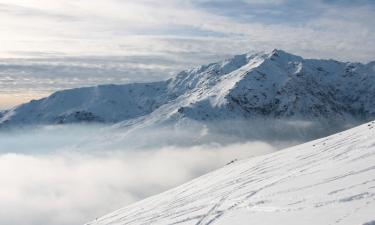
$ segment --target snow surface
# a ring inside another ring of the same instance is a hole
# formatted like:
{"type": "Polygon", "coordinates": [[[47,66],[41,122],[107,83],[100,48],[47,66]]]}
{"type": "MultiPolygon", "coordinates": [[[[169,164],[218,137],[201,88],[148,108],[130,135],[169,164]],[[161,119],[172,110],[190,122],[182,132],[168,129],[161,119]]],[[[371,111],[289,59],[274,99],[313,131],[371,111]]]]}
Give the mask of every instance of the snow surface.
{"type": "Polygon", "coordinates": [[[178,122],[185,119],[189,119],[201,121],[211,121],[227,119],[245,119],[262,117],[269,118],[288,118],[304,120],[349,121],[365,122],[375,118],[375,76],[374,63],[363,64],[357,63],[346,63],[333,60],[323,60],[307,59],[279,50],[274,50],[270,52],[251,53],[237,56],[223,61],[180,72],[172,79],[165,81],[149,83],[140,83],[121,85],[106,85],[68,90],[57,92],[46,98],[21,105],[10,110],[0,113],[0,126],[89,122],[96,122],[115,123],[123,121],[125,125],[140,123],[153,124],[167,121],[178,122]]]}
{"type": "Polygon", "coordinates": [[[343,225],[368,225],[375,224],[375,121],[337,134],[263,156],[238,161],[234,160],[229,162],[226,166],[173,189],[131,205],[92,221],[87,225],[176,224],[218,224],[227,225],[246,224],[269,225],[281,224],[296,225],[338,224],[343,225]]]}

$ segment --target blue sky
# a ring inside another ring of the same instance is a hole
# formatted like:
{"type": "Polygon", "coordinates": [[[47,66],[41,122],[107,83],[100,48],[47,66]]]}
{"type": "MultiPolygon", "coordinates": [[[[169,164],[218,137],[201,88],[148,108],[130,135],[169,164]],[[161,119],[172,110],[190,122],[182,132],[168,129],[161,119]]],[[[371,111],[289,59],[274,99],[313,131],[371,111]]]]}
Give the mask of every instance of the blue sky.
{"type": "Polygon", "coordinates": [[[307,57],[334,58],[339,60],[367,62],[375,59],[375,1],[370,0],[190,0],[5,0],[0,0],[0,59],[0,107],[7,107],[31,98],[43,96],[57,89],[104,83],[119,83],[135,81],[156,80],[168,78],[181,69],[217,60],[235,54],[258,50],[268,50],[278,48],[307,57]]]}

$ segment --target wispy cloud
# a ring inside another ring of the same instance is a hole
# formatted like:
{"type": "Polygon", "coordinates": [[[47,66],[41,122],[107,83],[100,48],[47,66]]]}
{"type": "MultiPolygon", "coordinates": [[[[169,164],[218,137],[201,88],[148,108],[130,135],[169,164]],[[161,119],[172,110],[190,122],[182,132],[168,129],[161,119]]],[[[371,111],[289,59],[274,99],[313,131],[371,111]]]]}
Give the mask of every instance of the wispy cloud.
{"type": "MultiPolygon", "coordinates": [[[[193,41],[201,37],[215,41],[219,39],[227,44],[233,46],[237,40],[248,43],[244,49],[242,42],[232,50],[217,49],[216,54],[229,54],[252,49],[260,49],[267,45],[271,48],[280,46],[292,51],[304,53],[307,47],[303,47],[299,42],[309,43],[315,51],[320,53],[321,57],[335,57],[358,60],[369,60],[373,54],[362,49],[355,52],[349,51],[360,44],[365,37],[374,42],[373,38],[353,35],[347,36],[349,28],[338,30],[335,25],[349,21],[354,26],[350,26],[350,33],[374,32],[373,23],[368,18],[374,15],[374,5],[369,1],[332,1],[258,0],[242,0],[234,1],[222,0],[158,1],[152,0],[130,1],[118,1],[114,0],[106,1],[96,0],[95,2],[83,0],[75,1],[54,1],[53,3],[44,1],[12,1],[2,0],[0,10],[8,13],[3,13],[2,26],[8,33],[7,37],[1,37],[11,44],[12,49],[6,46],[2,46],[4,51],[34,51],[38,49],[46,51],[57,51],[66,54],[124,54],[166,53],[170,49],[180,48],[171,37],[191,39],[191,46],[198,45],[193,41]],[[347,48],[338,49],[330,47],[328,52],[326,46],[336,46],[340,39],[346,42],[347,48]],[[161,39],[169,44],[167,46],[157,41],[161,39]],[[316,36],[320,36],[320,43],[316,43],[316,36]],[[324,22],[328,20],[332,23],[324,22]]],[[[205,47],[198,43],[204,52],[205,47]]],[[[304,55],[310,55],[308,50],[304,55]]],[[[182,47],[181,51],[187,50],[182,47]]]]}

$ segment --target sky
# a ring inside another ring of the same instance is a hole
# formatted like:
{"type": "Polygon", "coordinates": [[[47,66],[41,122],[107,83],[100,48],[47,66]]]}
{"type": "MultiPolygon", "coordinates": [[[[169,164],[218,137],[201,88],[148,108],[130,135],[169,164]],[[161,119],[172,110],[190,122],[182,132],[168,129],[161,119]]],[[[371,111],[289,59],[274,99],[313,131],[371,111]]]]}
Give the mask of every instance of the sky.
{"type": "Polygon", "coordinates": [[[369,0],[182,0],[0,0],[0,109],[4,109],[34,98],[38,98],[60,89],[111,83],[121,83],[162,80],[171,77],[180,70],[250,51],[270,50],[278,48],[306,57],[323,58],[332,58],[344,61],[355,61],[364,63],[375,60],[375,1],[369,0]]]}

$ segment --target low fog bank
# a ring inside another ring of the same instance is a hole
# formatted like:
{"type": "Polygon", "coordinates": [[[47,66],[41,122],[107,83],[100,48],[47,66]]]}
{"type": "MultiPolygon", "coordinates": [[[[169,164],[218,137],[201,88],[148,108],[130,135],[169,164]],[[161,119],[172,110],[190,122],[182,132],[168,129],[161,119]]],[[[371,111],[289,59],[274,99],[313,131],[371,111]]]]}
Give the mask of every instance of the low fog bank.
{"type": "Polygon", "coordinates": [[[171,126],[126,128],[122,127],[108,127],[101,125],[72,125],[44,126],[0,131],[0,224],[37,225],[41,224],[60,225],[82,224],[97,217],[154,194],[162,192],[222,166],[235,159],[240,159],[273,152],[285,147],[297,144],[316,137],[320,137],[333,132],[325,127],[306,122],[297,122],[273,121],[272,123],[235,121],[227,121],[222,123],[208,124],[193,124],[181,123],[171,126]]]}
{"type": "Polygon", "coordinates": [[[120,123],[115,125],[101,124],[82,124],[35,126],[28,126],[20,128],[0,128],[0,153],[48,154],[56,152],[67,151],[93,153],[113,151],[138,151],[147,150],[151,151],[170,146],[179,147],[188,147],[206,145],[215,145],[226,146],[234,144],[250,142],[264,142],[271,145],[277,149],[281,149],[333,134],[358,125],[358,121],[336,122],[313,121],[271,120],[235,120],[198,122],[187,119],[182,119],[177,122],[162,122],[158,125],[152,122],[148,125],[143,121],[133,124],[120,123]]]}
{"type": "Polygon", "coordinates": [[[81,144],[90,141],[94,141],[100,133],[104,132],[104,125],[51,125],[49,126],[39,126],[18,128],[6,129],[0,129],[0,153],[19,153],[36,155],[34,154],[48,154],[58,152],[71,151],[75,145],[77,147],[81,144]]]}
{"type": "Polygon", "coordinates": [[[168,147],[152,151],[110,152],[100,154],[72,153],[53,153],[38,155],[7,153],[0,155],[0,224],[37,225],[41,224],[60,225],[82,224],[131,203],[176,186],[224,165],[235,158],[242,158],[274,151],[273,147],[265,143],[257,142],[231,145],[225,147],[217,145],[198,146],[187,148],[168,147]]]}
{"type": "Polygon", "coordinates": [[[354,127],[361,123],[354,121],[341,122],[323,121],[316,122],[310,121],[280,120],[276,119],[268,120],[257,119],[251,120],[235,120],[213,121],[198,122],[187,119],[182,119],[177,122],[163,122],[157,126],[144,126],[143,123],[132,125],[128,130],[126,124],[122,126],[118,125],[99,136],[96,142],[86,142],[91,150],[98,149],[103,149],[103,145],[113,150],[120,148],[121,151],[125,145],[134,149],[151,149],[170,146],[188,147],[198,145],[217,144],[221,146],[225,146],[238,143],[253,142],[263,142],[271,145],[276,149],[281,149],[323,137],[354,127]]]}

